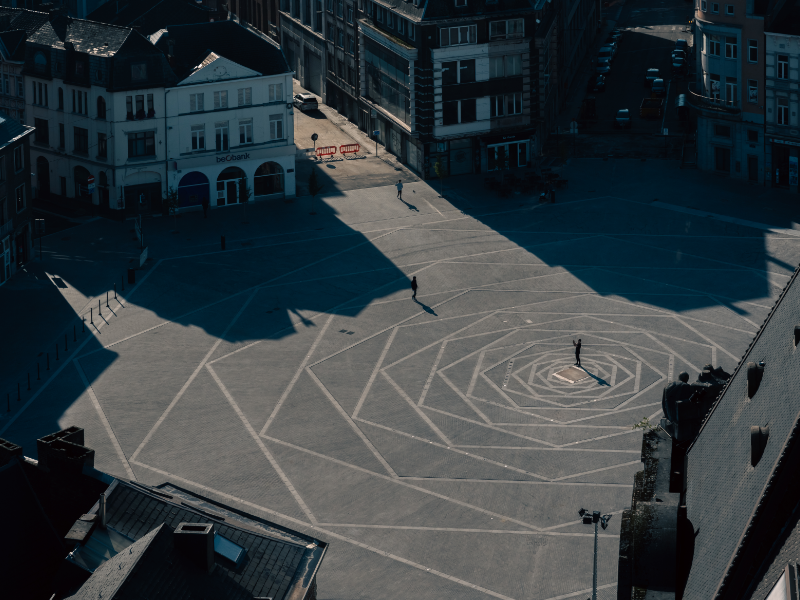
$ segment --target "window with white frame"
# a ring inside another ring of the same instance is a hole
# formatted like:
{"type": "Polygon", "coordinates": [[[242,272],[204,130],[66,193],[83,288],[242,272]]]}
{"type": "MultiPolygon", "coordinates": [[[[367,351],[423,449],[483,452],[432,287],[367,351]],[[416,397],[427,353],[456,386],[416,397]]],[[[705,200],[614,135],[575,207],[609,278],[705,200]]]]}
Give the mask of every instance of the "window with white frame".
{"type": "Polygon", "coordinates": [[[200,112],[204,111],[204,93],[197,93],[195,94],[190,94],[189,98],[190,100],[190,112],[200,112]]]}
{"type": "Polygon", "coordinates": [[[789,60],[788,55],[783,55],[779,54],[777,57],[777,75],[778,79],[789,79],[789,60]]]}
{"type": "Polygon", "coordinates": [[[783,97],[779,97],[777,100],[777,123],[780,125],[789,125],[789,107],[788,98],[783,97]]]}
{"type": "Polygon", "coordinates": [[[715,2],[712,2],[711,5],[711,12],[717,14],[715,13],[719,13],[719,4],[715,2]]]}
{"type": "Polygon", "coordinates": [[[738,104],[738,81],[736,77],[726,77],[726,103],[729,105],[734,106],[738,104]]]}
{"type": "Polygon", "coordinates": [[[269,116],[270,136],[270,140],[279,140],[284,139],[283,122],[283,114],[275,114],[269,116]]]}
{"type": "Polygon", "coordinates": [[[252,105],[252,88],[248,87],[249,88],[242,88],[238,89],[237,93],[238,97],[238,106],[247,106],[252,105]]]}
{"type": "Polygon", "coordinates": [[[489,23],[489,35],[491,40],[519,38],[524,37],[524,19],[518,18],[520,19],[510,19],[502,21],[493,21],[489,23]]]}
{"type": "Polygon", "coordinates": [[[191,126],[191,149],[195,151],[201,150],[205,150],[205,124],[200,124],[191,126]]]}
{"type": "Polygon", "coordinates": [[[492,118],[518,114],[522,114],[522,92],[500,95],[490,97],[490,117],[492,118]]]}
{"type": "Polygon", "coordinates": [[[522,74],[522,55],[517,54],[508,56],[494,57],[490,57],[490,79],[505,77],[518,76],[522,74]]]}
{"type": "Polygon", "coordinates": [[[756,104],[758,103],[758,80],[749,79],[748,82],[748,102],[756,104]]]}
{"type": "Polygon", "coordinates": [[[755,64],[758,60],[758,44],[757,40],[752,40],[748,40],[748,61],[755,64]]]}
{"type": "Polygon", "coordinates": [[[253,120],[251,119],[239,120],[239,144],[248,144],[253,143],[253,120]]]}
{"type": "Polygon", "coordinates": [[[707,43],[707,50],[708,54],[715,56],[720,56],[721,52],[720,41],[718,37],[713,35],[705,35],[707,43]]]}
{"type": "Polygon", "coordinates": [[[726,15],[730,16],[734,16],[734,5],[729,5],[731,4],[727,5],[726,6],[726,15]]]}
{"type": "Polygon", "coordinates": [[[442,47],[477,43],[477,28],[475,24],[466,26],[445,28],[440,29],[440,44],[442,47]]]}
{"type": "Polygon", "coordinates": [[[467,123],[476,121],[477,117],[477,106],[476,99],[464,99],[466,100],[443,102],[442,125],[451,125],[461,123],[467,123]]]}
{"type": "Polygon", "coordinates": [[[224,109],[228,107],[227,91],[214,91],[214,109],[224,109]]]}
{"type": "Polygon", "coordinates": [[[268,87],[269,102],[281,101],[284,99],[283,94],[283,83],[278,83],[276,84],[270,84],[268,87]]]}
{"type": "Polygon", "coordinates": [[[710,98],[714,100],[718,100],[720,96],[720,76],[716,74],[709,74],[709,81],[710,85],[709,94],[710,98]]]}
{"type": "Polygon", "coordinates": [[[738,43],[736,37],[725,37],[725,57],[729,59],[738,59],[738,43]]]}
{"type": "Polygon", "coordinates": [[[229,138],[228,121],[223,122],[215,122],[215,141],[216,151],[227,151],[229,148],[229,138]]]}

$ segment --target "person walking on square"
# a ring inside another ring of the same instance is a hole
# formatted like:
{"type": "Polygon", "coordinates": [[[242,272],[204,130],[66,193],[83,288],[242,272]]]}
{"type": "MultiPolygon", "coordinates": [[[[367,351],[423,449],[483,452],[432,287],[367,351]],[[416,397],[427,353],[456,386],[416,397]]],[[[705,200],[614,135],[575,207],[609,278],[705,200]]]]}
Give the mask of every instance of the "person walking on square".
{"type": "Polygon", "coordinates": [[[414,276],[411,283],[411,288],[413,292],[412,297],[412,299],[416,299],[416,297],[418,286],[416,279],[416,277],[414,276]]]}
{"type": "Polygon", "coordinates": [[[576,361],[575,366],[581,367],[580,357],[581,345],[581,339],[578,339],[577,344],[573,339],[573,344],[575,348],[575,353],[576,361]]]}
{"type": "Polygon", "coordinates": [[[402,202],[402,193],[403,185],[400,179],[395,186],[397,189],[397,198],[401,200],[402,202]]]}

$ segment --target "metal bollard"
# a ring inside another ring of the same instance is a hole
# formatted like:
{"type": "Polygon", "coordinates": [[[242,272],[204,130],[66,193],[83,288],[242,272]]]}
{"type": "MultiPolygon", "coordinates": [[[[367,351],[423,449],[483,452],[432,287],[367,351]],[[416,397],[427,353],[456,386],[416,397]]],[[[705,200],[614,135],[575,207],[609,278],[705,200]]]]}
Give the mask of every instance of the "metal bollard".
{"type": "Polygon", "coordinates": [[[101,302],[100,298],[99,300],[98,298],[98,313],[100,317],[102,317],[101,302]]]}
{"type": "Polygon", "coordinates": [[[90,324],[93,324],[93,308],[90,307],[90,324]]]}
{"type": "Polygon", "coordinates": [[[114,290],[115,296],[115,300],[117,300],[117,295],[116,284],[114,284],[114,290]]]}
{"type": "Polygon", "coordinates": [[[30,373],[28,373],[27,376],[27,383],[28,385],[27,390],[30,391],[31,389],[30,373]]]}
{"type": "Polygon", "coordinates": [[[221,250],[223,250],[223,252],[226,248],[226,244],[225,235],[221,235],[221,250]]]}
{"type": "Polygon", "coordinates": [[[109,293],[107,290],[107,308],[111,308],[109,306],[109,293]]]}

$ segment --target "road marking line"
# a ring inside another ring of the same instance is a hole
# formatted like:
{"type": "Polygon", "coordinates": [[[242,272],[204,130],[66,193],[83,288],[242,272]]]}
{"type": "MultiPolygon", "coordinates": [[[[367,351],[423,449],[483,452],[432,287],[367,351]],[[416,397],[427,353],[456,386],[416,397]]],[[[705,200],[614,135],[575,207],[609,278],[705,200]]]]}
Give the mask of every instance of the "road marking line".
{"type": "Polygon", "coordinates": [[[277,462],[271,453],[266,447],[259,435],[257,434],[224,384],[220,379],[211,365],[205,363],[205,368],[209,372],[228,401],[244,425],[247,431],[257,444],[263,453],[294,498],[311,523],[316,524],[316,519],[295,488],[289,479],[282,470],[277,462]]]}
{"type": "Polygon", "coordinates": [[[126,471],[129,478],[133,480],[137,479],[106,416],[96,396],[92,387],[87,378],[78,358],[72,360],[79,374],[87,392],[111,441],[114,448],[126,471]]]}

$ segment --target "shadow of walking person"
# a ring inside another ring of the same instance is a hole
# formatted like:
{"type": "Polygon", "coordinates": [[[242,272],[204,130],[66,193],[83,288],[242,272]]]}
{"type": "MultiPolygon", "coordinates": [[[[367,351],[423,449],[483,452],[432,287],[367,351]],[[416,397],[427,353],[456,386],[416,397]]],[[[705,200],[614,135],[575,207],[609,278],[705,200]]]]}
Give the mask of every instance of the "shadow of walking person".
{"type": "Polygon", "coordinates": [[[400,199],[409,209],[410,210],[414,211],[419,212],[418,208],[402,199],[400,199]]]}
{"type": "Polygon", "coordinates": [[[584,367],[578,367],[581,369],[590,377],[596,381],[599,385],[604,386],[609,386],[610,388],[610,384],[603,379],[600,378],[596,376],[590,372],[584,367]]]}
{"type": "Polygon", "coordinates": [[[415,302],[420,305],[420,306],[425,312],[434,316],[438,316],[438,314],[430,307],[421,302],[415,298],[414,297],[414,302],[415,302]]]}

